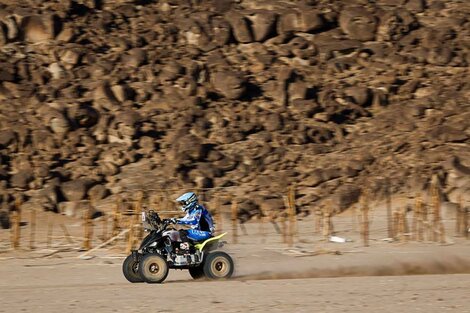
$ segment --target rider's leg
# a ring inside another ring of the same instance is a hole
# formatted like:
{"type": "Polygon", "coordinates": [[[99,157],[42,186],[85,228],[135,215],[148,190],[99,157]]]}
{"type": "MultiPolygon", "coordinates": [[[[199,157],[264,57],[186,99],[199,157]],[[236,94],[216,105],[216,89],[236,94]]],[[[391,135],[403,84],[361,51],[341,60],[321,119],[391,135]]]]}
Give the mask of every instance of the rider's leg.
{"type": "Polygon", "coordinates": [[[206,231],[194,230],[195,229],[191,229],[187,230],[187,237],[192,240],[195,241],[202,241],[207,239],[211,237],[211,233],[206,231]]]}

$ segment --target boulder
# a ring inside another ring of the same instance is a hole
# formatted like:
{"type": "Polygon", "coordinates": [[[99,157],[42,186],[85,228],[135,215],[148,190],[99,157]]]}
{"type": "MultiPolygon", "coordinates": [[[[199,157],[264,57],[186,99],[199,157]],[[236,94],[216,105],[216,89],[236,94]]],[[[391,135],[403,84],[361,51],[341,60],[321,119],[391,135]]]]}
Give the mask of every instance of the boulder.
{"type": "Polygon", "coordinates": [[[59,213],[69,217],[78,218],[83,218],[85,213],[88,209],[90,204],[77,201],[66,201],[64,202],[60,202],[58,205],[58,209],[59,213]]]}
{"type": "Polygon", "coordinates": [[[241,76],[234,72],[226,71],[221,72],[217,72],[211,75],[211,82],[214,87],[220,94],[228,99],[233,100],[240,99],[244,95],[246,91],[245,80],[241,76]]]}
{"type": "Polygon", "coordinates": [[[22,189],[28,189],[29,183],[33,181],[34,177],[32,172],[28,170],[24,170],[19,172],[12,175],[10,179],[10,183],[12,187],[22,189]]]}
{"type": "Polygon", "coordinates": [[[147,61],[147,54],[146,50],[139,48],[134,48],[130,50],[123,56],[122,61],[124,62],[123,63],[131,67],[136,68],[146,63],[147,61]]]}
{"type": "Polygon", "coordinates": [[[280,214],[281,212],[285,210],[285,204],[282,198],[278,197],[280,198],[271,198],[258,200],[256,203],[258,204],[261,210],[265,215],[272,216],[276,216],[280,214]]]}
{"type": "Polygon", "coordinates": [[[23,39],[29,42],[35,43],[47,41],[54,39],[57,34],[57,30],[61,28],[61,22],[57,15],[32,15],[31,16],[27,16],[22,19],[20,27],[23,39]]]}
{"type": "Polygon", "coordinates": [[[248,43],[253,41],[252,33],[248,23],[248,19],[240,13],[236,11],[231,11],[225,15],[226,20],[230,23],[235,39],[240,43],[248,43]]]}
{"type": "Polygon", "coordinates": [[[0,211],[0,227],[3,229],[9,229],[11,225],[10,220],[9,213],[4,211],[0,211]]]}
{"type": "Polygon", "coordinates": [[[417,21],[414,15],[407,10],[402,9],[400,10],[396,10],[388,11],[381,16],[379,24],[377,28],[377,39],[380,41],[394,41],[399,40],[405,35],[418,26],[417,21]]]}
{"type": "Polygon", "coordinates": [[[88,190],[91,184],[90,182],[84,179],[79,179],[70,181],[61,184],[60,189],[64,197],[69,201],[79,201],[85,199],[88,190]]]}
{"type": "Polygon", "coordinates": [[[251,23],[251,28],[253,35],[254,40],[260,42],[267,40],[268,38],[272,36],[275,29],[275,25],[277,16],[275,13],[269,11],[259,10],[247,15],[247,17],[251,23]]]}
{"type": "Polygon", "coordinates": [[[361,193],[361,189],[359,187],[352,185],[342,185],[335,191],[333,199],[335,207],[342,211],[348,208],[355,203],[358,202],[361,193]]]}
{"type": "Polygon", "coordinates": [[[89,189],[87,193],[89,198],[94,200],[95,201],[101,200],[105,198],[109,195],[109,192],[106,187],[100,184],[97,184],[89,189]]]}
{"type": "Polygon", "coordinates": [[[369,41],[374,39],[376,31],[377,25],[377,20],[375,16],[364,8],[360,7],[352,6],[354,7],[347,7],[342,10],[340,14],[339,20],[339,24],[343,32],[351,39],[362,41],[369,41]]]}
{"type": "Polygon", "coordinates": [[[282,12],[278,20],[277,29],[278,33],[281,34],[298,31],[303,32],[311,32],[319,30],[325,26],[325,22],[321,14],[315,10],[310,10],[289,10],[282,12]]]}
{"type": "Polygon", "coordinates": [[[16,134],[13,130],[9,129],[5,129],[7,130],[1,130],[0,133],[0,147],[3,148],[7,148],[11,145],[16,143],[17,139],[16,134]]]}

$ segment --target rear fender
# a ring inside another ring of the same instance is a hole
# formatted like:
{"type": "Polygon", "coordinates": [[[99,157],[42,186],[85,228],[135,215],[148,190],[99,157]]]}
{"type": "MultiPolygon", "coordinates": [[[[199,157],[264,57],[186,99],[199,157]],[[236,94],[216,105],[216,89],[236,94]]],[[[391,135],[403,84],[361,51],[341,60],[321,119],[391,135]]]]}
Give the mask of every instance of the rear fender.
{"type": "Polygon", "coordinates": [[[219,240],[228,233],[224,233],[219,235],[208,239],[201,243],[195,245],[195,248],[202,252],[205,250],[212,250],[216,248],[217,248],[219,240]]]}

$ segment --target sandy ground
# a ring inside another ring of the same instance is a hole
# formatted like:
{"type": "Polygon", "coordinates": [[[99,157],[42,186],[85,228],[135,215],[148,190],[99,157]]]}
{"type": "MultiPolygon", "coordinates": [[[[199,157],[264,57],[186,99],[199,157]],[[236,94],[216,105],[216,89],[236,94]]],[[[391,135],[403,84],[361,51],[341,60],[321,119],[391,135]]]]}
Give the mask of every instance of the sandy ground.
{"type": "MultiPolygon", "coordinates": [[[[447,244],[426,242],[391,243],[385,240],[384,220],[377,216],[372,225],[370,247],[363,247],[356,232],[352,232],[351,218],[338,219],[335,228],[338,234],[353,241],[341,244],[322,241],[311,229],[312,220],[306,218],[298,224],[301,231],[293,247],[286,247],[270,225],[266,225],[267,235],[263,238],[259,237],[259,225],[252,223],[246,225],[246,235],[240,236],[238,244],[230,243],[231,237],[227,237],[228,243],[225,248],[235,259],[236,270],[234,279],[229,281],[193,281],[186,271],[171,271],[167,281],[162,285],[131,284],[126,281],[121,272],[121,264],[125,256],[122,251],[123,244],[92,253],[90,259],[76,258],[82,253],[73,245],[68,245],[61,237],[58,227],[54,233],[54,242],[47,248],[41,240],[41,227],[39,227],[35,251],[28,251],[26,239],[19,252],[8,250],[8,230],[0,231],[0,312],[142,312],[146,310],[156,312],[337,312],[398,312],[470,312],[470,240],[454,237],[451,232],[452,220],[448,221],[447,244]]],[[[56,223],[67,223],[70,232],[78,244],[81,226],[79,221],[74,222],[60,216],[56,223]]],[[[27,239],[28,230],[26,224],[22,230],[27,239]]],[[[102,232],[97,228],[95,232],[96,237],[102,232]]],[[[100,242],[96,239],[94,245],[100,242]]]]}

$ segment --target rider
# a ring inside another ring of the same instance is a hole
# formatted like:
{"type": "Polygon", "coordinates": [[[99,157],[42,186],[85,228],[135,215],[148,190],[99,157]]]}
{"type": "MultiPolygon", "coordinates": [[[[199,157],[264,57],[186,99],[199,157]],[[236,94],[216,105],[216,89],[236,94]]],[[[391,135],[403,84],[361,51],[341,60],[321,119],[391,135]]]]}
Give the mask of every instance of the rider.
{"type": "Polygon", "coordinates": [[[182,219],[172,219],[172,222],[177,224],[190,226],[191,228],[180,232],[181,240],[186,241],[186,237],[194,241],[202,241],[211,237],[214,230],[214,226],[212,216],[204,206],[198,203],[198,198],[194,192],[187,192],[176,199],[181,208],[186,214],[182,219]]]}

